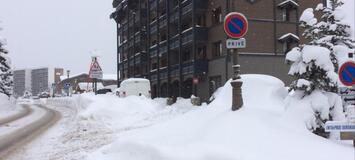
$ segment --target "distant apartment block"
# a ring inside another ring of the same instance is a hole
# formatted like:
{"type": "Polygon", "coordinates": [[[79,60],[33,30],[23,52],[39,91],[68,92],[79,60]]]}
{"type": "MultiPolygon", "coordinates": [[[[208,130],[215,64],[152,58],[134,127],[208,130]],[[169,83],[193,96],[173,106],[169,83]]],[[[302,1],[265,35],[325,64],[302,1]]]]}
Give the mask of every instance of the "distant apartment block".
{"type": "Polygon", "coordinates": [[[49,92],[53,83],[54,85],[60,81],[60,76],[62,76],[64,71],[62,70],[64,69],[54,68],[56,69],[50,68],[40,68],[36,69],[33,69],[31,72],[32,86],[31,84],[32,90],[32,94],[35,95],[36,95],[42,92],[49,92]]]}
{"type": "Polygon", "coordinates": [[[30,91],[31,89],[31,70],[27,69],[22,69],[24,70],[15,70],[14,73],[14,93],[15,97],[18,97],[23,95],[25,91],[30,91]]]}
{"type": "Polygon", "coordinates": [[[26,91],[31,91],[32,95],[37,95],[42,92],[46,91],[49,92],[51,88],[52,84],[56,84],[60,82],[60,76],[62,76],[64,72],[65,71],[61,68],[53,68],[46,67],[42,68],[32,69],[14,70],[14,93],[16,97],[22,96],[25,90],[26,91]]]}

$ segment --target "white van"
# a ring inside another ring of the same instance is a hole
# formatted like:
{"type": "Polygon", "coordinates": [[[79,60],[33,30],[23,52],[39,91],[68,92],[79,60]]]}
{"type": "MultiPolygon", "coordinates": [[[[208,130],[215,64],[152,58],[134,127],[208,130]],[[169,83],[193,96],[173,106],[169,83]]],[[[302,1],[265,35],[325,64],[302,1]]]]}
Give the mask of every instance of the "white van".
{"type": "Polygon", "coordinates": [[[120,86],[121,87],[116,90],[116,95],[120,97],[124,97],[132,95],[140,96],[143,95],[149,98],[151,97],[151,93],[150,82],[148,79],[138,78],[131,78],[121,82],[120,86]]]}

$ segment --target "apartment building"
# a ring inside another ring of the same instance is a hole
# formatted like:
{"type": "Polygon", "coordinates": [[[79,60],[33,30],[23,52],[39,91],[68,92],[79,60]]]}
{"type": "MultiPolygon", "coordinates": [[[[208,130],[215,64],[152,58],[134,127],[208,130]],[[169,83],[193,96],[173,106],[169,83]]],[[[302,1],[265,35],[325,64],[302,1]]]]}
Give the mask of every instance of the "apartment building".
{"type": "Polygon", "coordinates": [[[118,49],[117,58],[117,73],[120,81],[133,77],[143,77],[151,80],[153,97],[179,96],[187,98],[193,94],[207,100],[215,90],[227,81],[232,75],[231,52],[226,49],[226,36],[223,29],[223,21],[226,14],[234,11],[243,13],[249,20],[249,31],[245,37],[247,41],[247,48],[238,50],[242,74],[265,74],[272,75],[281,79],[286,83],[291,82],[287,74],[289,68],[284,61],[286,52],[304,40],[300,35],[300,29],[298,20],[304,9],[315,6],[319,3],[324,3],[324,0],[201,0],[113,0],[113,6],[116,10],[111,16],[117,23],[117,45],[118,49]]]}
{"type": "Polygon", "coordinates": [[[14,96],[17,97],[21,96],[23,95],[25,91],[31,91],[31,70],[25,69],[21,69],[23,70],[14,70],[13,76],[14,82],[14,96]]]}
{"type": "Polygon", "coordinates": [[[52,88],[54,88],[56,84],[60,82],[60,76],[62,76],[64,72],[64,70],[60,68],[53,68],[44,67],[44,68],[31,69],[31,80],[32,81],[31,86],[32,93],[33,95],[37,95],[42,92],[50,92],[52,88]]]}

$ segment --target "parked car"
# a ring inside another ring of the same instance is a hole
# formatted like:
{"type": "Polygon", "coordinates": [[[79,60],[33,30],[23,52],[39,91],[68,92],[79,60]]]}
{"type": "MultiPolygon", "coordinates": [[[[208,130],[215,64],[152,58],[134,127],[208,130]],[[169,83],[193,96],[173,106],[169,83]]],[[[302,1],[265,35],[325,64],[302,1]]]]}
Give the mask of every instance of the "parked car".
{"type": "Polygon", "coordinates": [[[43,92],[39,94],[38,97],[41,98],[49,98],[50,96],[51,95],[47,92],[43,92]]]}
{"type": "Polygon", "coordinates": [[[140,96],[144,96],[150,98],[151,96],[151,91],[150,82],[148,79],[138,78],[131,78],[121,82],[120,86],[121,87],[115,90],[117,96],[118,95],[120,97],[124,97],[132,95],[140,96]]]}
{"type": "Polygon", "coordinates": [[[104,94],[112,92],[112,90],[107,88],[105,88],[97,90],[97,94],[104,94]]]}

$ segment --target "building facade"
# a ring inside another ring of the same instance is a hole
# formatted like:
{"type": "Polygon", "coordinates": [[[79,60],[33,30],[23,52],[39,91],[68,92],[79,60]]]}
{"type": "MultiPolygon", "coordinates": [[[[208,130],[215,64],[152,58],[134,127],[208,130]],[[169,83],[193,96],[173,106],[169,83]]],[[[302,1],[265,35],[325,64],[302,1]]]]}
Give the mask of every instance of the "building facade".
{"type": "Polygon", "coordinates": [[[23,95],[25,91],[31,91],[31,70],[25,69],[21,69],[23,70],[14,70],[14,75],[13,80],[14,78],[14,95],[15,97],[19,97],[23,95]]]}
{"type": "Polygon", "coordinates": [[[45,68],[32,69],[31,72],[31,82],[32,80],[31,86],[31,90],[33,95],[37,95],[41,93],[42,92],[50,92],[51,90],[55,85],[56,84],[60,82],[60,76],[62,76],[64,72],[64,70],[60,68],[49,68],[45,67],[45,68]]]}
{"type": "Polygon", "coordinates": [[[113,0],[113,7],[117,9],[111,16],[117,23],[117,41],[118,51],[117,55],[118,63],[117,71],[120,82],[126,78],[137,77],[147,78],[151,81],[153,97],[179,96],[187,98],[193,94],[207,100],[215,90],[232,77],[231,51],[227,50],[225,45],[227,37],[223,29],[223,23],[225,15],[234,11],[242,13],[249,19],[249,31],[245,37],[247,41],[247,48],[238,50],[242,74],[265,74],[272,75],[281,79],[287,84],[291,81],[287,74],[289,68],[284,61],[286,53],[304,39],[301,38],[298,20],[304,9],[315,6],[319,3],[324,3],[323,0],[204,0],[113,0]]]}

